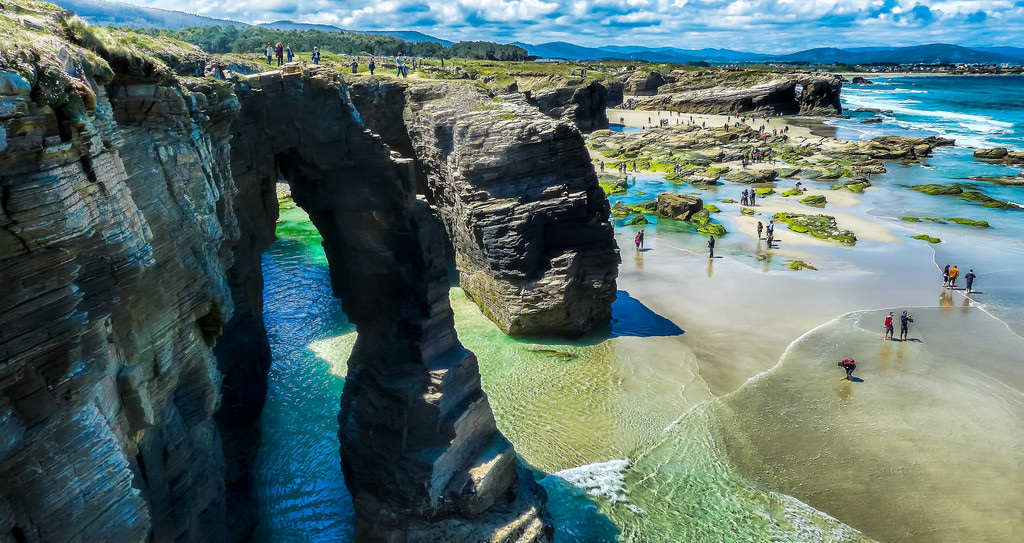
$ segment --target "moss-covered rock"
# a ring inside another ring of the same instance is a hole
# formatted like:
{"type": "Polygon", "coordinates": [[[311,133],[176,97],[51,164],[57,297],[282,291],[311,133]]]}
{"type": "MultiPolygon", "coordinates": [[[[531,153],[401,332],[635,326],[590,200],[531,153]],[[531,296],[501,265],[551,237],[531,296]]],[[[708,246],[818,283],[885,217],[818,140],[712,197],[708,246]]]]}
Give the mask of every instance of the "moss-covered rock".
{"type": "Polygon", "coordinates": [[[766,183],[772,182],[777,176],[776,170],[770,169],[764,169],[760,170],[746,170],[733,172],[726,176],[726,180],[737,183],[747,184],[766,183]]]}
{"type": "Polygon", "coordinates": [[[781,196],[785,197],[796,196],[801,195],[803,192],[799,189],[795,188],[791,188],[781,193],[781,196]]]}
{"type": "Polygon", "coordinates": [[[955,184],[950,185],[930,184],[923,184],[921,185],[913,185],[910,188],[916,191],[932,195],[958,195],[964,193],[963,188],[955,184]]]}
{"type": "Polygon", "coordinates": [[[939,224],[946,224],[946,221],[940,218],[932,217],[921,217],[907,216],[900,219],[908,222],[922,222],[927,221],[939,224]]]}
{"type": "Polygon", "coordinates": [[[788,260],[788,268],[795,270],[809,269],[810,270],[817,271],[817,268],[806,262],[801,260],[788,260]]]}
{"type": "Polygon", "coordinates": [[[808,215],[792,213],[777,213],[772,217],[777,221],[785,223],[792,232],[805,233],[817,238],[835,240],[845,244],[852,245],[856,242],[856,235],[851,231],[839,228],[834,217],[826,215],[808,215]]]}
{"type": "Polygon", "coordinates": [[[606,195],[607,196],[625,195],[628,191],[628,182],[624,179],[617,179],[613,182],[606,181],[606,176],[601,176],[600,184],[606,195]]]}
{"type": "Polygon", "coordinates": [[[716,206],[712,204],[704,204],[704,209],[708,211],[710,213],[717,213],[721,212],[721,209],[716,206]]]}
{"type": "Polygon", "coordinates": [[[832,185],[831,190],[847,190],[853,192],[862,193],[866,188],[871,186],[871,184],[866,178],[859,178],[855,179],[846,179],[832,185]]]}
{"type": "Polygon", "coordinates": [[[927,235],[922,234],[912,236],[913,239],[923,240],[933,244],[940,243],[941,239],[927,235]]]}
{"type": "Polygon", "coordinates": [[[727,203],[731,204],[733,203],[737,203],[737,201],[733,199],[724,199],[720,201],[723,203],[727,203]]]}
{"type": "Polygon", "coordinates": [[[745,208],[741,208],[741,214],[749,216],[752,216],[756,214],[753,210],[743,207],[745,208]]]}
{"type": "Polygon", "coordinates": [[[722,225],[718,223],[712,222],[706,223],[697,227],[698,232],[705,234],[712,235],[719,237],[723,236],[727,234],[726,228],[722,225]]]}
{"type": "Polygon", "coordinates": [[[983,221],[964,218],[955,217],[948,220],[957,224],[969,226],[986,228],[990,226],[987,221],[983,221]]]}
{"type": "Polygon", "coordinates": [[[628,225],[637,225],[648,224],[649,222],[646,216],[641,214],[634,217],[625,223],[628,225]]]}
{"type": "Polygon", "coordinates": [[[704,209],[704,204],[702,199],[698,197],[684,194],[672,193],[664,193],[657,196],[656,204],[656,211],[658,215],[679,220],[690,220],[696,215],[702,212],[707,213],[704,209]]]}
{"type": "Polygon", "coordinates": [[[777,176],[780,178],[795,178],[802,172],[801,168],[779,168],[777,171],[777,176]]]}
{"type": "Polygon", "coordinates": [[[823,205],[827,203],[827,198],[823,195],[809,195],[802,199],[801,202],[803,204],[813,206],[818,206],[823,205]]]}
{"type": "Polygon", "coordinates": [[[772,194],[776,194],[773,188],[762,188],[760,189],[756,189],[755,192],[758,196],[764,197],[772,194]]]}
{"type": "Polygon", "coordinates": [[[620,201],[616,201],[611,207],[611,212],[612,216],[618,219],[622,219],[628,217],[629,213],[628,211],[628,207],[620,201]]]}

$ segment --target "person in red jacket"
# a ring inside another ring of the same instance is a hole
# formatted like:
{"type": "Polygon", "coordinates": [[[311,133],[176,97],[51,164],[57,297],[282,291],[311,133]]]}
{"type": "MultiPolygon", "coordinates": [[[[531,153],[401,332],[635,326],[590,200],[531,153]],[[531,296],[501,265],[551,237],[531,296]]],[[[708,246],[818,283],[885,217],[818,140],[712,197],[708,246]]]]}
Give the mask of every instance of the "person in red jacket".
{"type": "Polygon", "coordinates": [[[885,317],[884,324],[885,332],[882,340],[892,340],[894,331],[893,326],[894,315],[892,311],[885,317]]]}
{"type": "Polygon", "coordinates": [[[846,373],[845,380],[849,380],[852,381],[852,374],[856,367],[855,360],[851,358],[847,358],[843,360],[837,364],[844,369],[846,373]]]}

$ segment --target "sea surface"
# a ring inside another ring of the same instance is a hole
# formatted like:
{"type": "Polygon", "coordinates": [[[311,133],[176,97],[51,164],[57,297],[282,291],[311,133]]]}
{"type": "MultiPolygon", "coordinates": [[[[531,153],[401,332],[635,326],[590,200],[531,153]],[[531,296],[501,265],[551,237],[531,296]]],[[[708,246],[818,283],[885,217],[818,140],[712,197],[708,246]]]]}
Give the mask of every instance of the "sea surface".
{"type": "MultiPolygon", "coordinates": [[[[755,239],[733,203],[744,187],[727,183],[710,189],[676,186],[655,174],[630,175],[630,192],[612,199],[634,204],[669,191],[697,194],[723,211],[712,216],[731,232],[718,242],[715,259],[708,259],[703,237],[686,224],[649,217],[645,251],[634,251],[632,240],[638,228],[617,220],[616,235],[623,256],[611,330],[575,341],[511,339],[500,332],[457,287],[450,294],[460,340],[478,355],[483,381],[499,425],[546,488],[558,542],[796,541],[1012,541],[1024,531],[1024,284],[1024,209],[990,209],[955,197],[924,195],[906,187],[922,183],[961,184],[1004,201],[1024,202],[1024,187],[1003,187],[968,177],[1018,174],[1021,169],[978,163],[968,146],[1024,148],[1024,77],[904,77],[844,88],[844,106],[889,109],[891,114],[851,113],[852,119],[831,121],[841,138],[858,139],[883,135],[940,135],[957,139],[958,147],[942,148],[919,164],[888,163],[889,173],[871,178],[874,187],[845,204],[827,204],[823,212],[883,226],[885,237],[864,236],[854,247],[806,240],[780,226],[774,250],[755,239]],[[949,262],[978,274],[974,295],[942,289],[938,267],[949,262]],[[882,341],[880,324],[886,313],[905,309],[914,316],[909,341],[882,341]],[[905,216],[986,220],[990,228],[901,220],[905,216]],[[856,358],[855,382],[844,381],[837,360],[856,358]],[[816,271],[789,269],[794,258],[814,264],[816,271]],[[942,239],[935,245],[910,238],[920,232],[942,239]],[[858,122],[877,114],[885,119],[876,125],[858,122]]],[[[274,356],[255,477],[260,518],[256,541],[352,541],[353,510],[339,467],[336,414],[354,330],[332,297],[319,236],[301,209],[283,210],[277,241],[264,257],[266,323],[274,356]]],[[[826,189],[830,183],[803,180],[807,186],[826,189]]]]}

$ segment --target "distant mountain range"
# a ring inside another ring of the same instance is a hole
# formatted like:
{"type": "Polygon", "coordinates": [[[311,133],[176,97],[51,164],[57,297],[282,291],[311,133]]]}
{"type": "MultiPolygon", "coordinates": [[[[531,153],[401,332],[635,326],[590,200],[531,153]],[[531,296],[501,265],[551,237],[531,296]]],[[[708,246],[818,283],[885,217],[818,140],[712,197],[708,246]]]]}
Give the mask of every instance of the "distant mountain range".
{"type": "MultiPolygon", "coordinates": [[[[788,54],[765,54],[712,48],[689,50],[670,47],[617,46],[587,47],[565,42],[553,42],[536,45],[513,41],[532,55],[547,58],[585,60],[616,59],[632,59],[649,62],[670,63],[707,62],[713,64],[753,63],[762,62],[804,62],[814,64],[927,64],[950,63],[1005,64],[1024,64],[1024,48],[1004,46],[998,47],[965,47],[948,44],[933,44],[905,47],[816,48],[788,54]]],[[[159,28],[173,30],[194,26],[251,26],[243,22],[214,18],[165,9],[141,7],[123,3],[100,0],[52,0],[57,4],[73,11],[91,24],[140,28],[159,28]]],[[[453,42],[415,31],[381,30],[351,30],[329,25],[282,20],[255,26],[286,30],[319,30],[389,35],[409,42],[433,41],[448,46],[453,42]]]]}

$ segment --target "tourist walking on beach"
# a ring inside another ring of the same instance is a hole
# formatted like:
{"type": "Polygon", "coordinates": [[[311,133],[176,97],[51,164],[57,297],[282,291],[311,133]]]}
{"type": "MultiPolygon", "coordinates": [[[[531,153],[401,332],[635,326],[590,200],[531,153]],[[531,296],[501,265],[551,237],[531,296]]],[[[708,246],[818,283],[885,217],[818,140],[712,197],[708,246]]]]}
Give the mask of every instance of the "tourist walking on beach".
{"type": "Polygon", "coordinates": [[[371,56],[368,66],[371,76],[375,74],[374,73],[376,66],[375,59],[371,56]]]}
{"type": "Polygon", "coordinates": [[[708,236],[710,237],[709,238],[707,242],[707,245],[709,249],[709,258],[714,258],[714,256],[715,238],[713,234],[708,236]]]}
{"type": "Polygon", "coordinates": [[[947,264],[944,268],[942,273],[943,277],[943,287],[948,287],[949,283],[949,275],[950,265],[947,264]]]}
{"type": "Polygon", "coordinates": [[[294,54],[292,49],[290,43],[288,43],[285,50],[286,52],[287,62],[292,62],[294,58],[294,54]]]}
{"type": "Polygon", "coordinates": [[[758,221],[757,226],[757,236],[758,240],[760,240],[762,235],[763,229],[763,225],[761,221],[758,221]]]}
{"type": "Polygon", "coordinates": [[[905,341],[907,339],[909,328],[909,323],[913,322],[913,318],[909,316],[907,311],[905,309],[900,316],[901,328],[901,341],[905,341]]]}
{"type": "Polygon", "coordinates": [[[265,49],[266,58],[267,58],[268,65],[273,65],[273,59],[274,49],[271,42],[267,42],[265,49]]]}
{"type": "Polygon", "coordinates": [[[959,275],[959,271],[958,266],[954,265],[949,271],[949,288],[954,289],[955,291],[955,286],[956,280],[959,275]]]}
{"type": "Polygon", "coordinates": [[[751,189],[748,197],[749,205],[753,207],[754,206],[756,205],[756,192],[752,189],[751,189]]]}
{"type": "Polygon", "coordinates": [[[966,293],[970,294],[973,290],[973,283],[976,276],[972,269],[969,269],[969,272],[965,275],[966,289],[966,293]]]}
{"type": "Polygon", "coordinates": [[[745,188],[741,195],[741,205],[749,205],[748,196],[748,190],[746,189],[745,188]]]}
{"type": "Polygon", "coordinates": [[[894,331],[893,327],[894,313],[890,312],[886,317],[884,321],[884,327],[885,331],[883,336],[883,340],[892,340],[894,331]]]}
{"type": "Polygon", "coordinates": [[[641,229],[639,233],[639,246],[640,250],[644,250],[645,233],[645,229],[641,229]]]}
{"type": "Polygon", "coordinates": [[[279,41],[275,46],[275,51],[277,59],[277,66],[282,66],[284,63],[284,45],[279,41]]]}
{"type": "Polygon", "coordinates": [[[846,374],[844,379],[847,380],[852,381],[852,374],[856,368],[855,360],[851,358],[847,358],[843,360],[837,365],[845,370],[846,374]]]}

